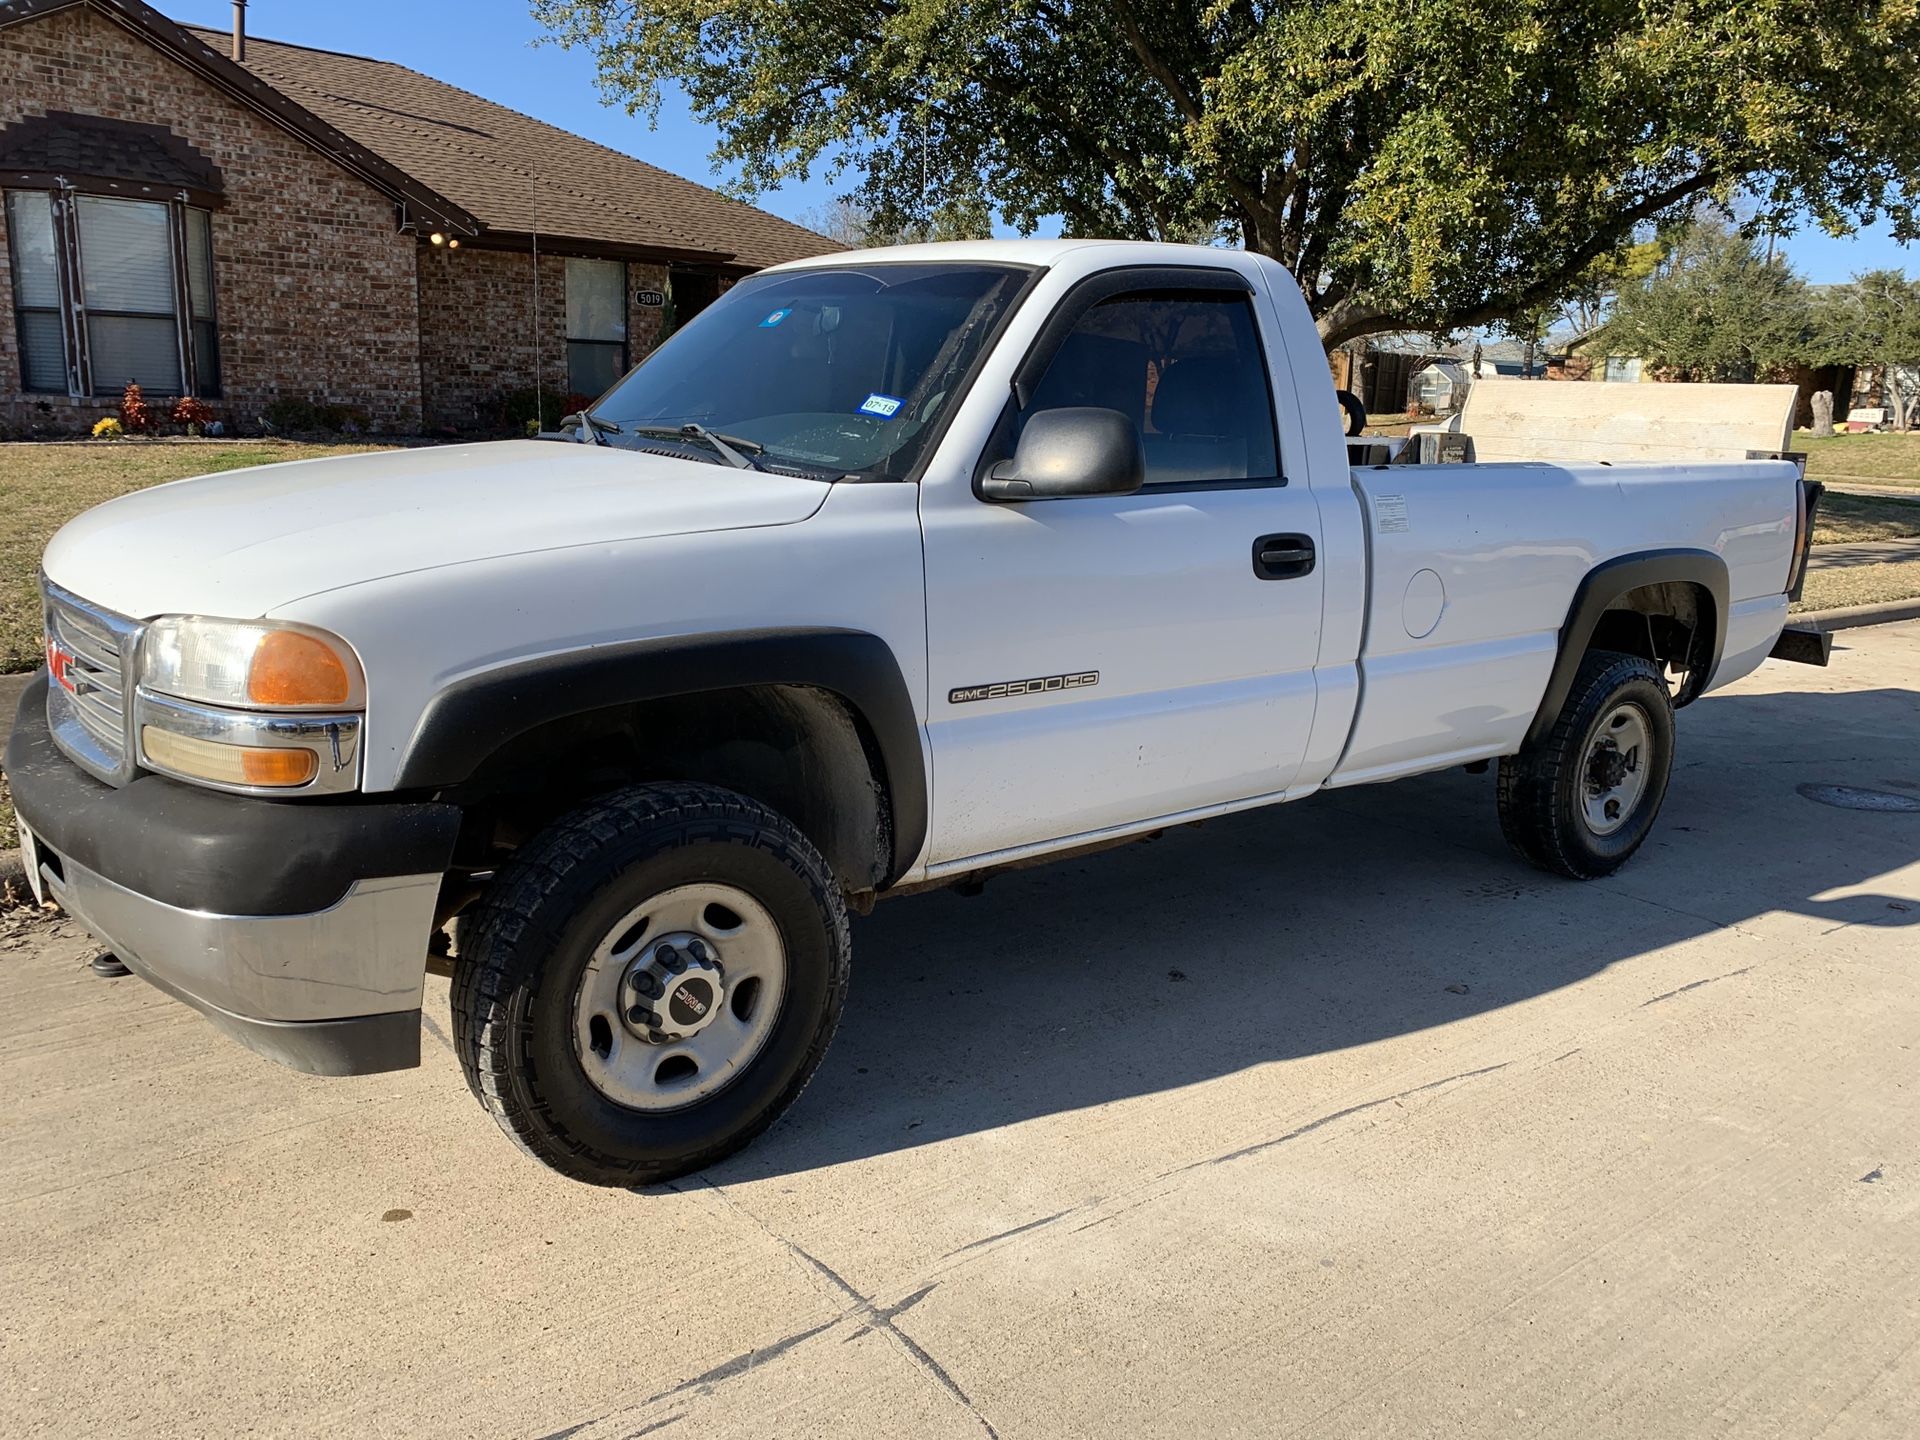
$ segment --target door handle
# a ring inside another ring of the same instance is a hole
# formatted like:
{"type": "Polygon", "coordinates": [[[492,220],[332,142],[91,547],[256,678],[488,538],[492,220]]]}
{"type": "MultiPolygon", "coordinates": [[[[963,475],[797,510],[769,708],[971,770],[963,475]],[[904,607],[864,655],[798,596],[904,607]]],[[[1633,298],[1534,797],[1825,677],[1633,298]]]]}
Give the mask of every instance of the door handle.
{"type": "Polygon", "coordinates": [[[1313,571],[1315,560],[1313,539],[1309,535],[1288,533],[1264,536],[1256,540],[1252,547],[1253,571],[1262,580],[1275,580],[1305,576],[1313,571]]]}

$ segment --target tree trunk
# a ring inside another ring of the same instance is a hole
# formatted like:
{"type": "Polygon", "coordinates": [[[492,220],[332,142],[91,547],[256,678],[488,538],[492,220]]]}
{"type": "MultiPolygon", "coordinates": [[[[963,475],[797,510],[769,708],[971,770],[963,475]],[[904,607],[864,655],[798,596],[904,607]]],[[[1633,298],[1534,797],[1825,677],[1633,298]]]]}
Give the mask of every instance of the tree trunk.
{"type": "Polygon", "coordinates": [[[1817,436],[1830,436],[1833,432],[1834,397],[1831,391],[1822,390],[1814,393],[1811,398],[1812,422],[1813,433],[1817,436]]]}

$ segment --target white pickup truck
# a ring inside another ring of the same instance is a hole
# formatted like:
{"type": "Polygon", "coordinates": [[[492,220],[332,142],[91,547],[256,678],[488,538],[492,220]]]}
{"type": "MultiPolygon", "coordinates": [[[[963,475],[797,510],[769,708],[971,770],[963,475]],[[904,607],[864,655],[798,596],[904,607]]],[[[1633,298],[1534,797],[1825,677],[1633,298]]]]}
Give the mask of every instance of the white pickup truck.
{"type": "Polygon", "coordinates": [[[1221,249],[1064,240],[938,245],[844,254],[768,270],[737,285],[556,437],[299,462],[169,484],[107,503],[67,525],[44,554],[48,671],[26,695],[6,756],[34,882],[139,973],[267,1056],[317,1074],[363,1074],[418,1064],[424,974],[450,968],[456,1049],[474,1094],[527,1152],[573,1178],[629,1186],[692,1171],[742,1146],[796,1098],[833,1035],[848,985],[850,907],[1321,790],[1497,761],[1500,822],[1522,857],[1569,878],[1605,876],[1646,839],[1670,778],[1675,708],[1752,670],[1776,648],[1805,559],[1816,492],[1785,459],[1687,464],[1351,464],[1323,350],[1294,281],[1273,261],[1221,249]]]}

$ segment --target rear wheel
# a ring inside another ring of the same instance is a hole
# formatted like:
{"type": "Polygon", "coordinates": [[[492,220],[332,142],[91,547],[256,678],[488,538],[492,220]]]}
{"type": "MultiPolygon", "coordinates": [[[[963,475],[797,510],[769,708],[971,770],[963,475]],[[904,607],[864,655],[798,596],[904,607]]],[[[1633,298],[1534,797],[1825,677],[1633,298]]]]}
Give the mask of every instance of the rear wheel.
{"type": "Polygon", "coordinates": [[[575,1179],[608,1186],[653,1183],[700,1168],[738,1149],[771,1123],[804,1088],[836,1027],[847,985],[849,944],[845,908],[824,859],[789,821],[756,802],[713,786],[642,785],[594,803],[535,838],[503,869],[465,928],[453,995],[456,1047],[472,1089],[506,1132],[536,1159],[575,1179]]]}
{"type": "Polygon", "coordinates": [[[1673,759],[1675,730],[1671,698],[1658,669],[1650,661],[1620,652],[1594,651],[1584,659],[1561,714],[1545,738],[1500,761],[1497,800],[1503,833],[1516,852],[1539,868],[1576,879],[1600,878],[1618,868],[1639,848],[1652,828],[1665,794],[1673,759]]]}

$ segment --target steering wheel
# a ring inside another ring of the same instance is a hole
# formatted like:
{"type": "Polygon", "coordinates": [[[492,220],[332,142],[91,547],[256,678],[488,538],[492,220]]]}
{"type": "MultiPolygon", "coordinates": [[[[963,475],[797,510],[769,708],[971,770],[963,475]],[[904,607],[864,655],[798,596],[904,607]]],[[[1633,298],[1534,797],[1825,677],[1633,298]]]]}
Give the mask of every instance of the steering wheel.
{"type": "Polygon", "coordinates": [[[1346,427],[1345,434],[1349,437],[1355,437],[1362,434],[1367,423],[1367,412],[1363,403],[1357,395],[1347,389],[1338,389],[1336,394],[1346,418],[1346,427]]]}

